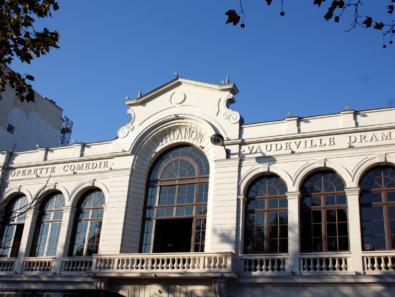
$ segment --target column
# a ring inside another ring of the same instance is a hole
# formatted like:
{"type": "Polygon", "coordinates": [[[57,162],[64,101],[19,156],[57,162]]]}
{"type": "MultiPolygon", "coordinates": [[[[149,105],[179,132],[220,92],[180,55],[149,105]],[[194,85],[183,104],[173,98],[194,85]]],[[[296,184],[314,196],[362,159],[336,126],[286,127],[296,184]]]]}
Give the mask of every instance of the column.
{"type": "Polygon", "coordinates": [[[299,218],[299,202],[300,194],[298,190],[294,192],[287,192],[288,206],[288,254],[289,256],[286,270],[293,272],[299,272],[299,261],[300,241],[299,218]]]}
{"type": "Polygon", "coordinates": [[[350,243],[349,249],[351,253],[351,264],[350,271],[358,272],[362,273],[363,269],[362,264],[362,255],[361,232],[360,216],[359,197],[359,190],[358,186],[353,188],[346,188],[345,191],[347,196],[348,210],[348,219],[349,245],[350,243]]]}

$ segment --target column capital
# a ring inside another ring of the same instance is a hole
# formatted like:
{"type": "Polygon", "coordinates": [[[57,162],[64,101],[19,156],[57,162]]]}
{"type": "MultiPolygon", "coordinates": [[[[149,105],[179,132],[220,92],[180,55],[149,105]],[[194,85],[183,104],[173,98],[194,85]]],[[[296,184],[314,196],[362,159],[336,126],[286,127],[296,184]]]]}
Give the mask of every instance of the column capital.
{"type": "Polygon", "coordinates": [[[237,197],[239,202],[244,204],[246,202],[247,198],[246,196],[242,195],[238,195],[237,197]]]}
{"type": "Polygon", "coordinates": [[[286,192],[286,195],[288,199],[299,199],[301,195],[299,191],[293,191],[291,192],[286,192]]]}
{"type": "Polygon", "coordinates": [[[351,195],[355,195],[358,196],[360,192],[360,188],[358,187],[348,187],[350,188],[345,188],[345,191],[346,195],[351,196],[351,195]]]}

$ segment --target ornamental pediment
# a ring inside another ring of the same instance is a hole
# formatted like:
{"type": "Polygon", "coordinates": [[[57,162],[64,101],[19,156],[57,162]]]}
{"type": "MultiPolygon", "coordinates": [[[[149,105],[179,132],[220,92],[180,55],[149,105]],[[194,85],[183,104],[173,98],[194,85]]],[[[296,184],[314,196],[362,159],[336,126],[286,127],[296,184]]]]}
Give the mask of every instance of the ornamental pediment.
{"type": "Polygon", "coordinates": [[[225,139],[237,139],[239,136],[240,114],[228,107],[235,101],[234,95],[238,92],[237,87],[233,84],[226,83],[217,85],[194,81],[181,78],[177,78],[149,92],[134,99],[127,99],[126,102],[131,119],[129,123],[119,129],[118,136],[120,139],[132,137],[135,138],[146,130],[165,122],[187,118],[199,119],[209,124],[214,130],[223,135],[225,139]]]}

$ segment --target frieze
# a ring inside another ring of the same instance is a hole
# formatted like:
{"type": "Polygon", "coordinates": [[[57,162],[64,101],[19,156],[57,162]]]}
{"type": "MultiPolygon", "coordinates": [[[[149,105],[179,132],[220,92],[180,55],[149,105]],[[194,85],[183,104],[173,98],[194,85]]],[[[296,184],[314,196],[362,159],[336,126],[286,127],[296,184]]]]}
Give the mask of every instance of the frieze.
{"type": "Polygon", "coordinates": [[[110,169],[110,164],[108,160],[101,160],[99,161],[91,161],[72,163],[58,164],[54,165],[33,167],[25,168],[13,168],[9,169],[9,179],[16,179],[38,177],[45,177],[57,175],[68,174],[85,173],[101,171],[105,171],[110,169]]]}
{"type": "Polygon", "coordinates": [[[374,132],[358,133],[319,137],[302,138],[298,139],[261,143],[242,146],[242,155],[258,155],[265,156],[303,152],[322,151],[336,149],[342,149],[356,147],[361,147],[380,144],[390,144],[395,143],[395,130],[387,131],[374,132]]]}

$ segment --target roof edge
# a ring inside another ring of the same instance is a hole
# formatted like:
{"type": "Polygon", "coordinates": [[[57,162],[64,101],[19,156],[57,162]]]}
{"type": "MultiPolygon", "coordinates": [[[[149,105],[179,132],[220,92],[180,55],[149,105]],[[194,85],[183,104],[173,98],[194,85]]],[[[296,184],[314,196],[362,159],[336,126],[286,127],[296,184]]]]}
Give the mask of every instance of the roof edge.
{"type": "Polygon", "coordinates": [[[237,94],[239,91],[235,84],[214,84],[198,81],[188,79],[179,77],[177,77],[170,81],[165,83],[143,95],[137,98],[132,99],[128,98],[124,101],[127,105],[132,106],[140,105],[148,101],[149,101],[163,93],[176,87],[184,83],[213,89],[225,91],[229,91],[233,94],[237,94]]]}

